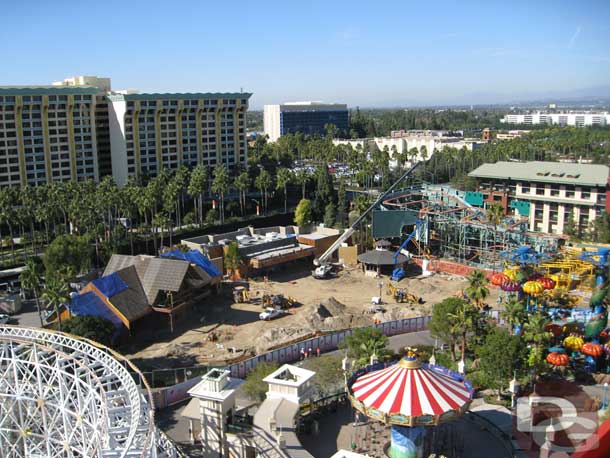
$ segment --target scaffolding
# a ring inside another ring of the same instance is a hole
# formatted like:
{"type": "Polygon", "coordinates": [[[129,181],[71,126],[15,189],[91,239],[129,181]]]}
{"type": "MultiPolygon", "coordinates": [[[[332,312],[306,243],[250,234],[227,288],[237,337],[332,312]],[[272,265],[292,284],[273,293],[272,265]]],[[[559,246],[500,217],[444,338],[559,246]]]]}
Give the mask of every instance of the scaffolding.
{"type": "MultiPolygon", "coordinates": [[[[557,253],[565,240],[563,236],[532,232],[528,230],[527,218],[514,215],[507,215],[496,225],[488,223],[486,209],[473,206],[466,202],[461,192],[446,186],[425,185],[417,188],[412,187],[395,192],[382,202],[382,209],[407,211],[417,215],[424,223],[418,242],[415,256],[439,257],[484,269],[501,269],[503,262],[499,252],[514,249],[523,245],[530,245],[539,253],[553,255],[557,253]]],[[[390,223],[379,216],[376,224],[390,223]]],[[[403,227],[393,229],[399,233],[406,233],[403,227]]]]}

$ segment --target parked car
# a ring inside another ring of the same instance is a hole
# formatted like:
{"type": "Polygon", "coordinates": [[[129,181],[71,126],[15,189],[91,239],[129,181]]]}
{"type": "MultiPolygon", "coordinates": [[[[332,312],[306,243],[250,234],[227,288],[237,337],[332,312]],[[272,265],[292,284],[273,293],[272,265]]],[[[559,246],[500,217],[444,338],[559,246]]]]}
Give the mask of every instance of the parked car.
{"type": "Polygon", "coordinates": [[[272,308],[266,308],[265,311],[264,311],[259,314],[259,318],[266,321],[271,320],[285,314],[285,311],[280,309],[272,308]]]}
{"type": "Polygon", "coordinates": [[[0,314],[0,324],[8,324],[11,319],[9,315],[5,314],[0,314]]]}

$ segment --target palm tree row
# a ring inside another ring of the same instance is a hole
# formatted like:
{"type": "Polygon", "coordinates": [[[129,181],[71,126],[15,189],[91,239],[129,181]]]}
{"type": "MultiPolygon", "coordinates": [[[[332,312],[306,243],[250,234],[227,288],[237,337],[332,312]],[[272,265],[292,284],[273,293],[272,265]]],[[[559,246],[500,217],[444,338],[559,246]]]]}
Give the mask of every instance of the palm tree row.
{"type": "MultiPolygon", "coordinates": [[[[217,211],[212,212],[213,220],[225,223],[227,197],[233,193],[239,197],[239,213],[244,217],[249,206],[247,195],[253,189],[260,191],[263,214],[269,210],[269,196],[277,189],[283,197],[283,210],[287,212],[288,186],[297,182],[294,172],[285,167],[274,168],[273,174],[263,167],[253,166],[238,171],[232,176],[224,165],[210,169],[202,165],[198,165],[191,170],[183,166],[174,171],[164,169],[158,176],[143,180],[129,179],[123,187],[118,187],[111,177],[105,177],[98,185],[92,181],[72,182],[53,182],[36,187],[12,188],[0,188],[0,241],[5,237],[4,248],[11,248],[13,263],[17,262],[17,251],[13,242],[16,237],[21,239],[21,256],[25,258],[28,253],[35,256],[57,235],[68,233],[88,236],[99,251],[99,243],[117,243],[128,242],[133,252],[134,236],[138,235],[152,241],[156,252],[158,245],[157,236],[169,233],[169,240],[172,245],[174,228],[189,224],[204,224],[207,210],[217,202],[217,211]]],[[[311,178],[308,174],[299,184],[306,185],[311,178]]],[[[9,253],[4,253],[4,258],[9,259],[9,253]]]]}

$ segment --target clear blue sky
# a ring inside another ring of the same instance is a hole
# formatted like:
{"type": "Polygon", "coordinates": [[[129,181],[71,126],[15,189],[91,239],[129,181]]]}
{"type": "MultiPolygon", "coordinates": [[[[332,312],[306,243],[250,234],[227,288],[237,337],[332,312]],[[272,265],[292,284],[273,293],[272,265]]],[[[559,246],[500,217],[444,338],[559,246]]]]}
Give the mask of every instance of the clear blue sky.
{"type": "Polygon", "coordinates": [[[353,106],[385,106],[503,102],[537,97],[597,94],[610,95],[610,0],[565,0],[508,0],[470,1],[466,0],[338,1],[332,0],[232,1],[228,0],[172,1],[121,1],[3,0],[0,4],[0,84],[46,84],[56,79],[79,74],[111,76],[114,89],[135,88],[144,91],[249,91],[254,93],[250,106],[260,108],[263,104],[299,100],[318,100],[346,102],[353,106]]]}

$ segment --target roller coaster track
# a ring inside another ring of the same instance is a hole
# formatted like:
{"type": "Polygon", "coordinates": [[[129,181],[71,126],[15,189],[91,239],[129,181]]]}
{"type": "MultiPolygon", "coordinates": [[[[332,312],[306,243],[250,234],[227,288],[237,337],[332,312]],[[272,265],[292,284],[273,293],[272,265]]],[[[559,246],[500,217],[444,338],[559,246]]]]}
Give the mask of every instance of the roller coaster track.
{"type": "Polygon", "coordinates": [[[175,446],[154,424],[154,408],[149,387],[135,366],[119,354],[94,342],[54,331],[5,325],[0,327],[0,455],[7,458],[76,457],[131,457],[176,458],[182,456],[175,446]],[[143,388],[136,383],[131,373],[136,373],[144,384],[143,388]]]}

